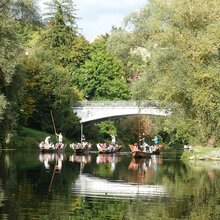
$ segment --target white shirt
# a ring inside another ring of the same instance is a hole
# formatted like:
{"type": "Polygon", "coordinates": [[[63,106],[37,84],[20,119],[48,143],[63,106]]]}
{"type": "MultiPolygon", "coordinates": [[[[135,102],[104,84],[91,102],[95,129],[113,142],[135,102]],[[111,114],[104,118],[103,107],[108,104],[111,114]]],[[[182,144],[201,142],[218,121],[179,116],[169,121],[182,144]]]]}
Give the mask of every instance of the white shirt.
{"type": "Polygon", "coordinates": [[[46,136],[45,143],[45,144],[49,144],[49,142],[50,136],[48,136],[47,138],[46,136]]]}
{"type": "Polygon", "coordinates": [[[61,142],[63,141],[63,137],[62,134],[59,134],[58,137],[58,141],[61,142]]]}

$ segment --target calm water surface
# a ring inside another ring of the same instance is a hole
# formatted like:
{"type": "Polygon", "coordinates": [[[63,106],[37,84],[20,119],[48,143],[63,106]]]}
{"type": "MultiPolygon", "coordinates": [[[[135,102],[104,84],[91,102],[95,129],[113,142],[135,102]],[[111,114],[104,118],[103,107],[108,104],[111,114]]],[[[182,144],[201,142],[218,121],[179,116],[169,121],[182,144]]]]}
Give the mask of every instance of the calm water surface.
{"type": "Polygon", "coordinates": [[[55,154],[41,154],[37,151],[28,152],[12,151],[0,151],[0,219],[94,219],[116,219],[132,220],[145,219],[220,219],[220,162],[197,162],[185,164],[181,161],[176,159],[172,159],[172,155],[166,154],[155,156],[150,159],[133,160],[129,153],[121,153],[117,155],[99,155],[95,152],[82,156],[75,155],[70,151],[59,155],[55,154]]]}

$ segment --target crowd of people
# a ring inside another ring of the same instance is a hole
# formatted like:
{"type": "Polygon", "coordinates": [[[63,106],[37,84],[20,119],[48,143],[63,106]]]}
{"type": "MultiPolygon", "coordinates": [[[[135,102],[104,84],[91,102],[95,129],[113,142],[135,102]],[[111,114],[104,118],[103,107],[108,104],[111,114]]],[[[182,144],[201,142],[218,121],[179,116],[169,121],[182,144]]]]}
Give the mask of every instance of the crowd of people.
{"type": "Polygon", "coordinates": [[[140,143],[140,149],[137,143],[136,142],[133,146],[133,151],[138,151],[140,150],[145,152],[152,153],[156,151],[160,146],[158,145],[159,143],[159,139],[157,135],[156,134],[152,140],[154,144],[153,145],[149,145],[146,141],[146,137],[145,133],[143,133],[139,141],[140,143]]]}
{"type": "MultiPolygon", "coordinates": [[[[146,152],[152,153],[156,151],[160,146],[158,145],[159,143],[159,139],[157,135],[156,134],[152,140],[154,144],[153,145],[149,145],[146,140],[147,139],[145,133],[143,133],[139,140],[140,145],[138,146],[136,142],[133,146],[133,151],[138,151],[140,150],[146,152]]],[[[47,136],[44,141],[42,141],[39,146],[41,148],[39,149],[52,150],[60,149],[64,148],[63,140],[63,136],[62,133],[55,133],[56,135],[57,143],[54,145],[52,141],[51,143],[50,136],[47,136]]],[[[111,143],[101,143],[97,144],[98,149],[100,153],[110,153],[117,152],[119,151],[121,147],[120,145],[116,144],[116,136],[115,134],[111,134],[111,143]]],[[[81,143],[71,144],[70,143],[70,147],[74,150],[81,149],[89,149],[91,148],[91,144],[87,143],[84,135],[82,135],[81,139],[81,143]]]]}
{"type": "Polygon", "coordinates": [[[44,141],[42,141],[39,145],[40,149],[45,150],[50,150],[63,149],[64,147],[63,141],[63,137],[62,133],[56,133],[56,139],[58,140],[56,144],[53,144],[52,140],[51,142],[51,137],[49,136],[46,137],[44,141]]]}

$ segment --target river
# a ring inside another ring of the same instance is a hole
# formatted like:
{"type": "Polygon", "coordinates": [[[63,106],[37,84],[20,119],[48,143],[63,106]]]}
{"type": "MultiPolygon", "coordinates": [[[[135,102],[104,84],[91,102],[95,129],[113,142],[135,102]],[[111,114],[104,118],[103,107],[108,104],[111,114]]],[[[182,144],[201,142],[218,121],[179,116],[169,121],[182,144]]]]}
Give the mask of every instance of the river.
{"type": "Polygon", "coordinates": [[[112,155],[98,155],[95,151],[83,156],[75,155],[70,151],[59,155],[55,154],[40,154],[37,150],[31,151],[17,151],[0,151],[0,219],[65,219],[91,219],[128,220],[151,219],[220,219],[220,162],[205,162],[205,161],[185,163],[169,154],[162,154],[158,156],[154,156],[150,159],[141,159],[137,160],[133,159],[129,153],[121,152],[123,153],[112,155]]]}

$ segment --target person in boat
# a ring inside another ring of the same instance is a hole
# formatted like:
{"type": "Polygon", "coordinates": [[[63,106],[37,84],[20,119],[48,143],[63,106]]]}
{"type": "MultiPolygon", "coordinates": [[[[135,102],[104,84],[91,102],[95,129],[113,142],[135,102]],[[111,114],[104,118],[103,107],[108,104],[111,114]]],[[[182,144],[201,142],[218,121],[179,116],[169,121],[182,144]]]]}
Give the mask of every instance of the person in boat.
{"type": "Polygon", "coordinates": [[[116,137],[113,133],[111,136],[112,140],[111,141],[112,145],[115,145],[116,143],[116,137]]]}
{"type": "Polygon", "coordinates": [[[44,141],[45,142],[41,142],[40,147],[40,148],[49,149],[52,147],[50,141],[50,136],[47,136],[44,141]]]}
{"type": "Polygon", "coordinates": [[[39,144],[39,148],[42,149],[45,147],[45,142],[43,141],[39,144]]]}
{"type": "Polygon", "coordinates": [[[133,146],[133,151],[138,151],[138,149],[139,151],[138,146],[136,142],[133,146]]]}
{"type": "Polygon", "coordinates": [[[62,133],[57,134],[56,132],[56,136],[58,137],[58,142],[62,144],[63,140],[63,138],[62,133]]]}
{"type": "Polygon", "coordinates": [[[86,140],[85,135],[82,135],[81,140],[81,145],[80,143],[81,148],[85,148],[87,144],[86,140]]]}
{"type": "Polygon", "coordinates": [[[102,146],[103,149],[107,149],[107,144],[105,143],[103,143],[102,146]]]}
{"type": "Polygon", "coordinates": [[[85,135],[83,133],[81,140],[82,143],[86,141],[85,135]]]}
{"type": "Polygon", "coordinates": [[[141,148],[143,151],[147,149],[146,148],[147,146],[145,133],[143,133],[141,139],[140,138],[141,148]]]}
{"type": "Polygon", "coordinates": [[[60,134],[56,133],[57,138],[58,136],[58,141],[57,148],[62,148],[63,144],[62,141],[63,143],[63,138],[62,133],[58,133],[60,134]]]}
{"type": "Polygon", "coordinates": [[[48,136],[44,139],[46,140],[44,141],[46,145],[49,145],[50,143],[50,136],[48,136]]]}
{"type": "Polygon", "coordinates": [[[109,152],[113,152],[114,146],[115,145],[109,145],[106,150],[109,152]]]}
{"type": "Polygon", "coordinates": [[[158,136],[156,135],[155,134],[153,141],[154,141],[154,145],[156,145],[157,146],[159,142],[158,136]]]}
{"type": "Polygon", "coordinates": [[[140,139],[141,147],[142,151],[150,153],[152,153],[152,150],[149,144],[147,144],[146,140],[146,136],[144,132],[142,135],[142,138],[140,139]]]}

